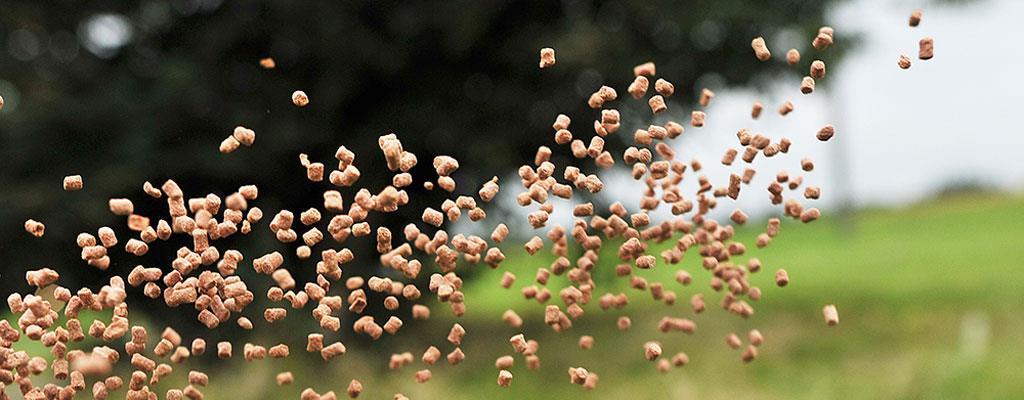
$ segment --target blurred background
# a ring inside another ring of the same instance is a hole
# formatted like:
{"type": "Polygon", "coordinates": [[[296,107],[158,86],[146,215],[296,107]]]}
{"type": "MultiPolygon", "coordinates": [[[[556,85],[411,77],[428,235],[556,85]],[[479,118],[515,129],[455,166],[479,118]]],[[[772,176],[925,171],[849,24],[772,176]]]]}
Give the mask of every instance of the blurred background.
{"type": "MultiPolygon", "coordinates": [[[[326,363],[301,351],[306,333],[319,330],[305,312],[293,312],[283,325],[263,325],[259,305],[249,307],[258,329],[246,332],[229,323],[209,332],[189,309],[172,310],[131,290],[133,322],[176,327],[187,338],[292,345],[292,358],[249,363],[196,356],[188,365],[211,374],[208,398],[295,398],[302,387],[342,392],[353,377],[364,382],[367,398],[388,398],[396,392],[421,398],[751,398],[755,399],[888,398],[1015,398],[1024,392],[1024,319],[1019,312],[1024,281],[1024,162],[1018,160],[1024,137],[1013,122],[1024,91],[1020,54],[1006,47],[1020,34],[1024,3],[1015,0],[931,1],[878,0],[498,1],[474,2],[145,0],[141,1],[0,1],[0,237],[0,295],[29,292],[23,272],[46,266],[59,270],[63,287],[98,286],[141,263],[168,268],[177,245],[155,246],[143,260],[118,255],[106,273],[82,263],[73,237],[109,224],[125,239],[130,231],[106,209],[108,197],[132,197],[138,212],[155,218],[167,214],[164,201],[145,198],[140,184],[174,178],[191,197],[229,194],[245,183],[260,185],[259,205],[269,216],[283,208],[298,211],[316,205],[327,186],[308,183],[298,153],[329,164],[338,145],[355,150],[363,184],[375,192],[390,180],[375,138],[394,132],[422,163],[413,173],[418,183],[431,178],[430,158],[443,153],[460,159],[459,193],[472,193],[494,175],[505,188],[483,224],[457,223],[454,229],[484,233],[508,220],[515,236],[531,236],[514,201],[517,166],[531,161],[537,145],[551,145],[551,124],[560,112],[573,117],[573,132],[587,140],[595,112],[586,107],[586,98],[604,83],[625,96],[634,65],[655,60],[659,74],[677,85],[667,113],[652,119],[644,102],[618,100],[624,127],[607,145],[618,158],[634,130],[656,122],[687,121],[702,88],[715,91],[705,128],[690,128],[673,144],[679,158],[703,160],[712,183],[723,183],[731,172],[716,162],[742,127],[794,140],[789,156],[758,160],[755,187],[763,187],[781,170],[804,174],[804,184],[821,186],[823,219],[809,225],[788,223],[770,247],[750,251],[770,269],[786,267],[794,282],[783,290],[771,285],[769,273],[754,277],[766,290],[754,316],[742,321],[715,307],[695,318],[683,301],[671,308],[631,291],[632,332],[615,330],[616,312],[593,309],[567,333],[556,334],[542,324],[542,305],[522,299],[518,291],[552,255],[529,257],[519,248],[503,249],[509,258],[499,270],[460,265],[467,279],[466,362],[459,366],[437,365],[431,382],[417,385],[412,376],[419,365],[389,372],[387,355],[408,350],[418,357],[429,344],[450,352],[444,336],[455,318],[446,305],[433,303],[433,319],[406,324],[403,334],[371,342],[344,329],[334,336],[349,345],[349,355],[326,363]],[[517,332],[499,320],[506,308],[514,308],[528,321],[522,331],[541,342],[542,370],[529,371],[518,358],[512,388],[497,388],[493,360],[511,351],[506,338],[517,332]],[[661,340],[669,354],[685,350],[692,363],[661,375],[640,354],[643,341],[661,340]],[[759,358],[749,365],[723,343],[725,334],[759,328],[767,338],[759,358]],[[257,131],[256,145],[225,156],[216,147],[239,124],[257,131]],[[699,332],[686,337],[653,331],[657,320],[668,314],[697,319],[699,332]],[[799,81],[814,58],[826,61],[829,72],[810,97],[799,94],[799,81]],[[601,384],[593,393],[569,384],[564,371],[579,364],[601,375],[601,384]],[[836,28],[836,44],[821,53],[809,45],[822,24],[836,28]],[[764,35],[775,58],[762,64],[751,55],[750,39],[764,35]],[[937,56],[928,62],[916,60],[917,40],[934,36],[937,56]],[[826,329],[819,310],[826,303],[838,304],[842,323],[826,329]],[[83,174],[86,190],[63,193],[60,180],[70,174],[83,174]],[[558,65],[538,71],[538,49],[555,47],[558,65]],[[36,240],[21,229],[29,217],[47,224],[46,236],[36,240]],[[824,144],[813,136],[825,122],[837,126],[836,138],[824,144]],[[272,376],[287,369],[296,373],[295,385],[277,388],[272,376]],[[521,276],[511,290],[500,289],[497,282],[505,269],[521,276]],[[303,109],[290,104],[293,90],[305,90],[312,102],[303,109]],[[582,333],[596,336],[595,349],[583,352],[574,344],[582,333]],[[787,48],[799,49],[804,56],[796,68],[783,62],[787,48]],[[913,9],[924,9],[922,26],[909,29],[906,19],[913,9]],[[748,117],[754,101],[765,103],[765,114],[755,122],[748,117]],[[797,110],[783,119],[773,110],[790,99],[797,110]],[[799,171],[802,157],[815,159],[814,172],[799,171]],[[900,53],[915,62],[908,71],[896,67],[900,53]],[[274,57],[276,69],[259,68],[262,57],[274,57]]],[[[719,206],[717,218],[740,206],[755,219],[737,235],[749,243],[781,209],[756,190],[719,206]]],[[[608,189],[586,200],[603,206],[620,200],[634,211],[642,186],[618,168],[599,172],[608,189]]],[[[416,206],[370,221],[396,230],[446,197],[415,184],[409,192],[416,206]]],[[[274,250],[295,254],[262,228],[223,244],[253,257],[274,250]]],[[[674,286],[670,268],[642,271],[647,279],[664,281],[683,298],[709,290],[696,256],[682,262],[701,285],[674,286]]],[[[599,293],[631,290],[609,272],[595,276],[599,293]]],[[[312,264],[289,256],[286,264],[298,278],[312,278],[312,264]]],[[[373,257],[365,256],[351,275],[383,274],[373,257]]],[[[155,388],[183,387],[185,367],[155,388]]],[[[258,298],[272,282],[243,267],[240,273],[266,285],[254,288],[258,298]]],[[[360,254],[373,254],[369,241],[345,244],[360,254]]],[[[571,162],[571,154],[556,151],[556,164],[571,162]]],[[[572,218],[556,214],[554,221],[569,226],[572,218]]]]}

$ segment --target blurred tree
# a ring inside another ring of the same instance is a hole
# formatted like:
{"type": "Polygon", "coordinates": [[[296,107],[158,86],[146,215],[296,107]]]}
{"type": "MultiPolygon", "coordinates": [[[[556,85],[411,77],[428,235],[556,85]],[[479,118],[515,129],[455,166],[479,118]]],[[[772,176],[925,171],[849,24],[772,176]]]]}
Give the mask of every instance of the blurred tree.
{"type": "MultiPolygon", "coordinates": [[[[691,0],[687,1],[614,0],[606,1],[291,1],[153,0],[122,2],[2,2],[0,8],[0,89],[8,104],[0,114],[0,258],[5,261],[0,291],[25,291],[24,270],[59,265],[65,286],[98,285],[110,275],[97,274],[79,259],[74,234],[105,225],[116,226],[126,242],[129,232],[105,210],[108,197],[132,197],[141,213],[156,217],[166,214],[166,204],[141,195],[140,182],[175,178],[190,196],[232,193],[240,184],[257,183],[266,195],[257,202],[270,216],[283,206],[296,212],[318,204],[325,186],[308,183],[296,156],[302,151],[330,166],[334,151],[341,143],[356,151],[363,184],[375,192],[391,179],[374,140],[380,135],[397,132],[407,149],[421,156],[416,182],[432,178],[432,155],[451,154],[461,160],[459,192],[473,192],[488,178],[511,171],[551,137],[551,123],[559,112],[572,116],[578,136],[589,137],[589,123],[599,114],[585,106],[587,96],[604,83],[618,88],[623,96],[635,64],[656,60],[659,74],[676,83],[677,93],[669,107],[689,107],[701,88],[764,84],[784,73],[783,48],[774,48],[776,60],[759,64],[749,48],[752,37],[797,37],[807,48],[830,1],[691,0]],[[256,145],[227,155],[217,153],[217,144],[238,124],[257,130],[256,145]],[[47,236],[38,241],[21,231],[21,222],[30,217],[47,223],[47,236]],[[72,193],[60,192],[61,176],[82,173],[86,190],[72,193]],[[559,65],[538,71],[538,49],[555,47],[559,65]],[[301,109],[290,104],[290,94],[299,88],[310,95],[311,105],[301,109]],[[271,55],[277,62],[276,70],[261,69],[258,60],[271,55]]],[[[239,248],[251,259],[274,248],[293,255],[291,248],[276,243],[261,224],[254,238],[229,240],[222,248],[239,248]]],[[[158,246],[142,261],[166,268],[173,257],[173,246],[158,246]]],[[[420,208],[410,208],[379,222],[401,229],[399,222],[418,218],[420,208]]],[[[117,256],[110,272],[124,274],[140,260],[117,256]]],[[[415,186],[410,194],[438,205],[444,196],[415,186]]],[[[625,114],[645,115],[642,101],[635,106],[616,104],[625,114]]],[[[372,266],[374,257],[362,256],[360,262],[372,266]]],[[[174,318],[194,319],[189,312],[174,318]]]]}

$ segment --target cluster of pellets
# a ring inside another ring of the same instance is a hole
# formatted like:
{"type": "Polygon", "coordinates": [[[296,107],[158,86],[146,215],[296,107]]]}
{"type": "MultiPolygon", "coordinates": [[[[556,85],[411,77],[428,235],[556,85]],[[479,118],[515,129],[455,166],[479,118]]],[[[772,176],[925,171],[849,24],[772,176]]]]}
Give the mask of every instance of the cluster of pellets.
{"type": "MultiPolygon", "coordinates": [[[[934,54],[934,41],[932,37],[927,37],[927,36],[919,40],[918,58],[923,61],[930,60],[934,54]]],[[[908,21],[908,25],[913,28],[919,26],[922,20],[923,14],[922,10],[914,10],[911,14],[908,21]]],[[[903,54],[898,56],[897,64],[902,69],[909,69],[911,66],[911,61],[909,57],[903,54]]]]}
{"type": "MultiPolygon", "coordinates": [[[[327,361],[346,355],[346,344],[326,337],[345,328],[376,341],[385,335],[397,335],[408,321],[397,315],[403,302],[411,306],[411,320],[430,319],[432,303],[422,301],[425,294],[448,306],[457,318],[467,313],[459,262],[499,268],[505,257],[501,246],[520,246],[531,256],[547,249],[557,258],[550,265],[538,268],[531,284],[521,287],[520,295],[543,306],[542,323],[563,335],[596,304],[601,311],[622,312],[631,295],[600,290],[592,275],[596,268],[610,268],[632,288],[670,306],[683,301],[672,287],[695,285],[697,273],[676,267],[687,253],[697,254],[721,309],[741,319],[751,316],[762,293],[754,278],[765,267],[759,259],[745,256],[747,245],[734,239],[735,227],[747,224],[749,216],[737,207],[724,222],[708,216],[715,208],[752,190],[782,208],[783,217],[809,223],[821,217],[819,210],[803,203],[820,199],[821,189],[783,171],[760,193],[751,187],[755,159],[786,155],[795,144],[789,137],[772,137],[744,128],[736,132],[736,146],[725,151],[720,164],[735,170],[726,182],[712,183],[699,160],[680,161],[669,143],[684,134],[684,124],[672,121],[636,130],[620,158],[605,148],[605,138],[621,131],[621,113],[612,106],[620,99],[614,87],[601,86],[586,101],[596,114],[588,145],[582,128],[573,133],[571,117],[560,113],[552,124],[554,145],[540,145],[532,162],[518,167],[521,189],[515,196],[532,231],[512,234],[507,224],[496,223],[489,237],[449,232],[442,228],[466,215],[476,224],[487,224],[484,205],[494,200],[501,188],[496,177],[473,189],[475,195],[456,195],[457,158],[438,154],[429,164],[437,178],[421,182],[425,189],[439,188],[451,195],[440,204],[423,205],[420,221],[411,221],[398,232],[367,222],[370,213],[391,213],[413,204],[405,188],[415,184],[410,171],[420,165],[418,156],[405,148],[395,133],[379,137],[378,146],[392,178],[388,185],[355,188],[361,178],[354,152],[341,145],[330,164],[298,155],[309,182],[331,186],[305,211],[278,210],[264,218],[256,185],[244,185],[224,197],[212,193],[191,197],[172,179],[158,186],[147,181],[141,186],[145,201],[166,201],[167,214],[156,218],[137,214],[132,198],[112,198],[107,202],[111,214],[124,218],[128,236],[108,226],[76,235],[84,265],[105,272],[111,265],[110,251],[138,258],[175,236],[188,238],[190,245],[179,248],[169,266],[137,266],[126,276],[113,276],[100,289],[59,287],[59,271],[46,267],[26,272],[25,280],[37,293],[8,295],[7,303],[18,324],[0,320],[0,399],[7,399],[6,388],[16,386],[25,399],[71,399],[88,390],[98,400],[126,387],[126,400],[162,398],[150,388],[192,358],[205,356],[208,343],[200,336],[187,341],[170,326],[155,337],[129,319],[128,291],[140,291],[144,296],[184,310],[210,330],[231,322],[245,329],[269,328],[293,313],[309,313],[320,329],[306,334],[305,350],[327,361]],[[570,228],[551,223],[555,197],[569,200],[608,189],[596,173],[584,173],[589,158],[598,170],[623,163],[645,190],[633,212],[617,201],[604,212],[589,202],[578,202],[568,211],[575,217],[570,228]],[[279,251],[250,255],[218,244],[220,240],[258,230],[267,229],[280,243],[294,247],[295,257],[315,264],[316,279],[297,282],[279,251]],[[376,259],[386,273],[368,278],[344,274],[358,256],[344,244],[364,236],[376,243],[376,259]],[[50,350],[52,358],[32,357],[15,346],[21,340],[37,341],[50,350]],[[637,270],[673,268],[675,283],[648,281],[637,270]],[[372,298],[380,298],[391,315],[384,319],[364,314],[372,298]],[[552,160],[555,151],[566,151],[582,165],[556,165],[552,160]],[[250,265],[266,282],[246,282],[235,272],[250,265]],[[111,312],[84,327],[78,315],[83,310],[111,312]],[[259,322],[243,316],[253,304],[269,304],[259,322]],[[656,222],[649,213],[663,204],[671,210],[671,219],[656,222]],[[688,173],[699,183],[696,193],[684,193],[680,185],[688,173]],[[617,260],[601,260],[599,251],[608,243],[616,247],[617,260]],[[49,369],[54,381],[38,387],[30,378],[49,369]],[[123,359],[133,371],[126,377],[113,373],[123,359]],[[673,242],[673,246],[654,254],[649,244],[673,242]],[[89,336],[105,344],[88,348],[78,345],[89,336]],[[582,249],[582,257],[569,259],[570,247],[582,249]],[[430,274],[426,287],[417,286],[416,278],[430,274]],[[253,291],[263,283],[271,284],[264,295],[253,291]],[[529,237],[523,244],[506,242],[516,236],[529,237]],[[556,288],[555,277],[564,278],[565,286],[556,288]],[[53,294],[50,300],[39,294],[44,288],[53,294]],[[792,194],[803,187],[803,200],[792,194]]],[[[625,90],[635,101],[646,101],[653,115],[663,112],[676,87],[649,62],[634,67],[634,79],[625,90]]],[[[508,339],[512,351],[495,358],[496,385],[507,388],[513,381],[512,367],[519,357],[529,370],[540,369],[540,343],[517,332],[508,339]]],[[[414,382],[427,383],[441,357],[452,367],[466,359],[461,344],[468,331],[456,322],[447,333],[445,350],[431,345],[418,357],[422,367],[413,374],[414,382]]],[[[292,343],[234,343],[220,340],[210,352],[222,360],[240,356],[249,362],[290,356],[292,343]]],[[[690,356],[651,338],[636,352],[662,372],[688,364],[690,356]]],[[[753,328],[744,335],[732,332],[724,338],[727,348],[739,350],[742,363],[755,360],[766,337],[753,328]]],[[[202,399],[210,377],[192,369],[179,387],[162,394],[165,399],[202,399]]],[[[694,319],[665,314],[656,325],[635,330],[652,334],[695,334],[699,326],[694,319]]],[[[255,131],[238,126],[220,145],[221,154],[255,144],[255,131]]],[[[566,365],[570,383],[594,390],[600,379],[590,366],[566,365]]],[[[824,61],[815,59],[799,84],[801,93],[810,94],[826,74],[824,61]]],[[[699,128],[709,121],[705,111],[716,94],[705,88],[696,99],[701,108],[690,113],[690,127],[699,128]]],[[[781,218],[770,218],[752,245],[764,249],[780,232],[781,218]]],[[[394,371],[417,362],[413,352],[393,353],[386,364],[394,371]]],[[[835,42],[832,28],[822,27],[811,43],[820,52],[835,42]]],[[[710,300],[698,292],[686,300],[694,316],[707,311],[710,300]]],[[[759,37],[750,42],[756,58],[763,62],[773,58],[765,40],[759,37]]],[[[510,308],[499,317],[515,332],[528,322],[510,308]]],[[[303,388],[299,399],[335,399],[335,392],[303,388]]],[[[769,282],[783,288],[790,283],[788,271],[775,267],[769,282]]],[[[64,191],[83,190],[83,177],[73,174],[63,180],[64,191]]],[[[540,69],[555,66],[555,51],[549,47],[540,51],[540,69]]],[[[840,317],[834,304],[821,309],[827,326],[837,325],[840,317]]],[[[45,225],[29,218],[23,228],[34,237],[44,236],[45,225]]],[[[364,391],[362,382],[351,379],[344,394],[354,399],[364,391]]],[[[826,124],[814,136],[822,142],[834,137],[837,129],[826,124]]],[[[797,67],[802,56],[794,48],[785,53],[785,63],[797,67]]],[[[291,385],[295,379],[290,370],[276,374],[277,385],[291,385]]],[[[622,314],[615,321],[618,330],[631,330],[631,317],[622,314]]],[[[591,350],[596,338],[585,334],[578,339],[580,349],[591,350]]],[[[506,270],[499,285],[509,290],[518,278],[506,270]]],[[[291,100],[300,107],[310,103],[305,93],[296,91],[291,100]]],[[[813,172],[814,162],[807,157],[799,162],[803,172],[813,172]]],[[[788,100],[778,108],[781,117],[794,110],[788,100]]],[[[755,103],[750,117],[760,118],[765,105],[755,103]]],[[[274,60],[266,57],[259,65],[273,70],[274,60]]],[[[914,12],[911,27],[920,22],[920,12],[914,12]]]]}

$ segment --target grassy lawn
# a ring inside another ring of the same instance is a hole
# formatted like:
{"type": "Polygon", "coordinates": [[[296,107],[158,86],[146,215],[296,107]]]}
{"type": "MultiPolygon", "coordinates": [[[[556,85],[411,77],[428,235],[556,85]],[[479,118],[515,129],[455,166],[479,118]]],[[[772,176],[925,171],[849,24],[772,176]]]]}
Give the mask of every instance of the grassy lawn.
{"type": "MultiPolygon", "coordinates": [[[[900,210],[867,210],[853,215],[846,225],[827,218],[810,225],[784,223],[781,235],[766,249],[751,248],[749,254],[762,260],[768,272],[754,278],[766,292],[754,316],[745,322],[714,308],[695,318],[684,303],[671,308],[653,302],[648,295],[626,289],[622,279],[614,290],[630,293],[634,330],[624,335],[613,328],[618,314],[588,307],[589,316],[602,318],[581,323],[564,335],[537,328],[543,346],[541,356],[554,371],[520,372],[529,381],[510,390],[518,398],[551,395],[596,398],[627,395],[643,398],[889,398],[1009,398],[1024,392],[1024,379],[1016,366],[1024,362],[1024,318],[1019,314],[1024,277],[1024,199],[970,195],[942,199],[900,210]],[[642,342],[661,339],[668,353],[687,351],[692,364],[661,376],[641,356],[642,342]],[[768,337],[758,360],[748,366],[739,362],[739,352],[725,347],[723,337],[731,331],[743,332],[756,326],[768,337]],[[566,384],[565,367],[579,363],[601,374],[601,390],[588,394],[566,384]],[[700,327],[695,335],[663,334],[652,328],[661,315],[694,317],[700,327]],[[838,304],[842,324],[836,328],[825,328],[819,311],[826,302],[838,304]],[[771,284],[771,271],[781,266],[789,271],[792,283],[782,290],[771,284]],[[598,346],[589,353],[574,347],[575,338],[584,333],[596,335],[598,346]]],[[[481,330],[506,308],[533,309],[529,318],[536,326],[542,307],[518,299],[510,304],[497,285],[501,271],[489,271],[476,279],[466,294],[475,317],[494,317],[476,324],[481,330]]],[[[698,289],[697,285],[684,288],[672,281],[674,268],[656,268],[643,274],[650,280],[661,280],[684,299],[698,289]]],[[[524,286],[540,263],[516,253],[502,266],[516,272],[524,286]]],[[[460,377],[480,388],[481,392],[467,392],[462,398],[504,393],[491,385],[493,367],[474,379],[460,377]]],[[[707,275],[696,257],[683,259],[682,267],[694,274],[695,282],[706,283],[707,275]]],[[[749,243],[758,230],[742,230],[738,236],[749,243]]],[[[507,337],[512,331],[496,328],[493,336],[507,337]]],[[[613,253],[602,257],[615,261],[613,253]]]]}
{"type": "MultiPolygon", "coordinates": [[[[608,291],[630,293],[630,305],[623,311],[602,311],[594,304],[586,306],[587,315],[568,332],[556,333],[542,324],[542,305],[522,299],[517,290],[531,283],[535,268],[549,264],[550,256],[529,257],[520,249],[504,249],[509,258],[498,271],[482,267],[466,284],[469,313],[459,321],[470,331],[462,346],[468,359],[455,368],[442,362],[432,368],[433,380],[419,385],[412,379],[423,350],[432,343],[446,353],[453,348],[443,338],[454,319],[446,306],[435,306],[431,321],[410,323],[398,337],[386,337],[367,351],[364,339],[342,335],[350,353],[328,363],[305,355],[303,343],[291,339],[291,358],[246,363],[239,358],[242,343],[235,343],[236,358],[226,363],[204,356],[193,367],[210,372],[211,386],[205,390],[208,398],[294,398],[306,386],[343,393],[350,378],[359,378],[367,388],[362,398],[381,399],[400,391],[414,399],[559,398],[755,399],[1012,398],[1024,393],[1024,319],[1020,312],[1024,282],[1024,197],[968,195],[937,200],[904,209],[860,211],[843,224],[828,217],[809,225],[784,222],[782,232],[767,249],[748,248],[748,256],[761,258],[766,270],[751,279],[765,290],[753,316],[746,320],[729,315],[716,306],[720,296],[705,289],[708,276],[692,253],[679,265],[694,274],[695,284],[684,288],[672,279],[676,267],[658,266],[642,274],[678,292],[680,300],[673,308],[653,301],[648,294],[626,288],[625,280],[598,273],[598,296],[608,291]],[[541,370],[529,371],[517,355],[512,388],[497,388],[494,358],[513,352],[506,339],[521,331],[540,342],[541,370]],[[690,365],[662,374],[641,356],[643,342],[661,340],[667,356],[683,350],[690,355],[690,365]],[[726,347],[723,337],[730,332],[744,333],[758,327],[767,338],[756,361],[745,365],[740,360],[740,352],[726,347]],[[664,315],[692,318],[699,324],[696,334],[660,333],[654,327],[664,315]],[[591,393],[568,383],[567,367],[580,365],[600,375],[599,388],[591,393]],[[412,351],[418,362],[399,371],[387,371],[386,360],[391,351],[412,351]],[[502,311],[514,307],[527,321],[522,330],[512,330],[499,321],[502,311]],[[686,300],[697,291],[707,292],[709,311],[694,317],[686,300]],[[821,306],[833,302],[840,308],[841,325],[829,329],[822,320],[821,306]],[[781,289],[771,284],[773,270],[782,267],[790,271],[791,285],[781,289]],[[296,384],[278,388],[271,377],[283,369],[295,372],[296,384]],[[497,283],[506,268],[520,276],[513,288],[505,291],[497,283]],[[631,332],[615,330],[615,318],[625,313],[634,318],[631,332]],[[594,350],[583,351],[575,343],[583,333],[597,337],[594,350]]],[[[253,339],[268,344],[314,327],[281,325],[267,337],[253,339]]],[[[761,220],[737,233],[748,244],[764,225],[761,220]]],[[[179,385],[188,369],[179,368],[166,381],[179,385]]],[[[598,269],[610,270],[616,257],[609,251],[598,269]]],[[[562,287],[565,277],[552,277],[552,289],[562,287]]],[[[165,390],[172,386],[162,383],[156,389],[165,390]]]]}

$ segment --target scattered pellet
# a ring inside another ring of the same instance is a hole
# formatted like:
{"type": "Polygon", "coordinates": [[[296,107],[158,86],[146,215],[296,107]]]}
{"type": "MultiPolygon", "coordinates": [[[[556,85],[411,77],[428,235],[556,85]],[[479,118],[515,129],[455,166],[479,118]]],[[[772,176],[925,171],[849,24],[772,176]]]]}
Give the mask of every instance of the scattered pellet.
{"type": "Polygon", "coordinates": [[[662,348],[660,343],[652,341],[644,343],[644,356],[647,360],[651,361],[655,360],[661,356],[662,352],[662,348]]]}
{"type": "Polygon", "coordinates": [[[674,85],[670,82],[664,79],[658,79],[655,83],[655,90],[660,94],[665,97],[669,97],[673,95],[675,90],[674,85]]]}
{"type": "Polygon", "coordinates": [[[789,281],[789,277],[787,271],[784,269],[778,269],[775,274],[775,280],[776,284],[780,287],[784,287],[788,285],[789,281]]]}
{"type": "Polygon", "coordinates": [[[905,55],[901,54],[898,59],[898,66],[902,69],[909,69],[911,66],[911,62],[910,58],[905,55]]]}
{"type": "Polygon", "coordinates": [[[800,52],[796,49],[789,49],[786,54],[786,60],[788,64],[792,66],[797,64],[800,60],[800,52]]]}
{"type": "Polygon", "coordinates": [[[765,40],[761,37],[757,37],[752,40],[751,45],[754,51],[756,58],[761,61],[767,61],[771,58],[771,54],[765,42],[765,40]]]}
{"type": "Polygon", "coordinates": [[[828,304],[823,307],[823,315],[827,325],[830,326],[836,326],[839,322],[839,317],[838,312],[836,306],[832,304],[828,304]]]}
{"type": "Polygon", "coordinates": [[[714,92],[704,87],[701,92],[699,99],[699,104],[703,107],[708,107],[713,98],[714,98],[715,94],[714,92]]]}
{"type": "Polygon", "coordinates": [[[748,345],[742,354],[741,358],[743,362],[748,363],[752,361],[757,357],[758,353],[757,347],[753,345],[748,345]]]}
{"type": "Polygon", "coordinates": [[[646,77],[641,75],[637,75],[628,87],[627,91],[633,98],[638,99],[642,98],[646,94],[649,87],[649,81],[646,77]]]}
{"type": "Polygon", "coordinates": [[[505,388],[510,386],[513,377],[512,373],[507,370],[503,369],[499,371],[497,379],[497,384],[501,387],[505,388]]]}
{"type": "Polygon", "coordinates": [[[695,127],[703,127],[705,122],[705,113],[701,111],[692,111],[691,116],[691,125],[695,127]]]}
{"type": "Polygon", "coordinates": [[[28,219],[24,224],[24,230],[33,236],[38,238],[43,236],[45,232],[45,226],[43,223],[36,221],[32,219],[28,219]]]}
{"type": "Polygon", "coordinates": [[[910,15],[908,23],[910,27],[917,27],[920,23],[922,19],[923,15],[923,11],[919,9],[912,11],[911,15],[910,15]]]}
{"type": "Polygon", "coordinates": [[[826,68],[824,62],[820,60],[815,60],[811,63],[809,71],[809,76],[817,80],[824,78],[826,72],[826,68]]]}
{"type": "Polygon", "coordinates": [[[756,329],[753,329],[748,332],[748,339],[751,345],[755,346],[759,346],[763,344],[764,340],[763,336],[760,331],[756,329]]]}
{"type": "MultiPolygon", "coordinates": [[[[241,126],[234,127],[231,138],[233,138],[242,145],[250,146],[254,143],[255,139],[255,131],[241,126]]],[[[168,194],[169,198],[172,195],[168,194]]],[[[164,191],[167,192],[166,188],[164,191]]]]}
{"type": "Polygon", "coordinates": [[[633,70],[635,76],[639,76],[643,75],[650,76],[656,76],[656,67],[655,63],[651,62],[647,62],[642,64],[635,66],[633,70]]]}
{"type": "Polygon", "coordinates": [[[823,30],[828,27],[823,27],[819,32],[812,42],[812,46],[819,51],[824,50],[834,42],[833,35],[830,33],[832,28],[828,28],[828,30],[823,30]]]}
{"type": "Polygon", "coordinates": [[[800,87],[801,93],[805,94],[809,94],[813,92],[815,87],[815,82],[813,78],[809,76],[805,76],[802,80],[800,87]]]}
{"type": "Polygon", "coordinates": [[[785,116],[787,115],[794,110],[794,106],[792,102],[791,101],[787,101],[781,105],[778,111],[778,112],[781,116],[785,116]]]}
{"type": "Polygon", "coordinates": [[[83,187],[83,180],[81,175],[72,175],[64,177],[63,182],[63,189],[66,191],[72,191],[81,190],[83,187]]]}
{"type": "Polygon", "coordinates": [[[555,57],[555,53],[554,49],[550,48],[542,48],[540,51],[540,58],[539,67],[543,69],[543,68],[547,68],[555,65],[556,62],[555,57]]]}
{"type": "Polygon", "coordinates": [[[657,114],[666,110],[667,108],[662,95],[655,95],[649,99],[648,103],[653,113],[657,114]]]}
{"type": "Polygon", "coordinates": [[[592,349],[594,344],[594,337],[589,335],[583,335],[578,339],[578,344],[581,349],[588,350],[592,349]]]}
{"type": "Polygon", "coordinates": [[[300,90],[295,90],[291,97],[293,105],[300,107],[304,107],[309,104],[309,100],[308,96],[305,92],[300,90]]]}
{"type": "Polygon", "coordinates": [[[803,223],[807,223],[811,222],[820,218],[820,211],[816,208],[810,208],[805,210],[799,214],[799,218],[803,223]]]}
{"type": "Polygon", "coordinates": [[[921,60],[929,60],[933,58],[934,46],[934,42],[933,38],[929,37],[924,37],[919,42],[919,54],[918,58],[921,60]]]}

